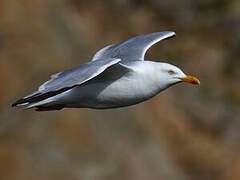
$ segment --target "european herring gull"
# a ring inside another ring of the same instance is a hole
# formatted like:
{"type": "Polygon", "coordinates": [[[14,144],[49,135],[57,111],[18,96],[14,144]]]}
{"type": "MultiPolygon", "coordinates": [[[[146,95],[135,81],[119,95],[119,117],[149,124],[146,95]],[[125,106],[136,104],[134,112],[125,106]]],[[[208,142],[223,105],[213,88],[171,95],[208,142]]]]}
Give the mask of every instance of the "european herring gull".
{"type": "Polygon", "coordinates": [[[115,108],[133,105],[147,100],[173,85],[181,82],[185,82],[197,85],[201,82],[194,76],[187,75],[176,66],[163,62],[155,62],[144,59],[145,53],[151,46],[160,41],[175,36],[175,32],[166,31],[162,32],[157,32],[134,37],[119,43],[109,45],[99,50],[93,57],[90,62],[85,63],[59,73],[52,75],[50,79],[39,87],[37,91],[16,101],[12,106],[22,107],[27,109],[32,108],[36,108],[37,111],[59,110],[63,108],[87,108],[102,109],[115,108]]]}

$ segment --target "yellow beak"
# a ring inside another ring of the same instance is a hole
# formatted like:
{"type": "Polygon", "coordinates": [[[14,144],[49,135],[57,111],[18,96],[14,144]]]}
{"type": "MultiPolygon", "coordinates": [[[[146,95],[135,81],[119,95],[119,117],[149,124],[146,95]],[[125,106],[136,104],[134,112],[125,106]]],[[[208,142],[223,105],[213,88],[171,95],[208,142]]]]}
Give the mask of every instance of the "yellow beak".
{"type": "Polygon", "coordinates": [[[183,82],[192,83],[190,84],[196,85],[200,85],[200,82],[198,78],[197,80],[197,78],[193,76],[187,75],[186,77],[180,78],[183,82]]]}

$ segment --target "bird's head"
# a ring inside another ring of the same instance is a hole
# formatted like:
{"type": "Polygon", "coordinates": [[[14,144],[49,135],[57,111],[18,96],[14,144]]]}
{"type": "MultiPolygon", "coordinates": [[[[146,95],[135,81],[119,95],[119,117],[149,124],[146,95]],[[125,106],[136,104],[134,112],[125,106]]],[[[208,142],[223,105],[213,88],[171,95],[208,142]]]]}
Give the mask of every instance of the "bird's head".
{"type": "Polygon", "coordinates": [[[195,77],[190,75],[186,75],[181,69],[173,65],[166,63],[159,63],[158,69],[160,81],[162,82],[163,86],[164,86],[168,87],[177,83],[184,82],[189,83],[195,85],[199,85],[200,83],[200,81],[195,77]]]}

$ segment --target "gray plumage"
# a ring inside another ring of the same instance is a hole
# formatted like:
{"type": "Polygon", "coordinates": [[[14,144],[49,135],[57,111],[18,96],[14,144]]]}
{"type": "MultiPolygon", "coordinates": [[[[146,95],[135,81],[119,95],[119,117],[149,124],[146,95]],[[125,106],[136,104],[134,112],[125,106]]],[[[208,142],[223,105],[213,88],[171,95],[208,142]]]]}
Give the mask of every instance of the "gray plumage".
{"type": "Polygon", "coordinates": [[[147,50],[154,44],[162,40],[175,36],[175,32],[157,32],[149,34],[134,37],[122,42],[115,44],[110,45],[105,47],[96,53],[94,57],[93,56],[93,61],[98,59],[111,58],[120,58],[120,59],[129,61],[134,60],[144,60],[144,56],[147,50]]]}
{"type": "Polygon", "coordinates": [[[112,108],[132,105],[146,100],[157,94],[161,91],[172,85],[182,81],[181,79],[186,76],[180,69],[172,65],[165,63],[160,63],[149,61],[143,61],[146,51],[154,44],[160,41],[171,37],[176,34],[173,32],[157,32],[154,33],[138,36],[125,41],[107,46],[98,51],[89,62],[68,70],[52,75],[50,80],[41,85],[36,92],[17,101],[12,105],[27,108],[33,108],[35,107],[40,111],[61,109],[65,107],[83,107],[103,109],[108,108],[112,108]]]}
{"type": "Polygon", "coordinates": [[[98,61],[82,64],[76,67],[56,74],[51,76],[51,79],[39,87],[38,91],[41,93],[45,93],[53,91],[59,91],[59,90],[67,88],[67,89],[84,83],[100,74],[106,69],[111,66],[121,61],[121,59],[114,58],[110,58],[106,59],[98,59],[98,61]]]}

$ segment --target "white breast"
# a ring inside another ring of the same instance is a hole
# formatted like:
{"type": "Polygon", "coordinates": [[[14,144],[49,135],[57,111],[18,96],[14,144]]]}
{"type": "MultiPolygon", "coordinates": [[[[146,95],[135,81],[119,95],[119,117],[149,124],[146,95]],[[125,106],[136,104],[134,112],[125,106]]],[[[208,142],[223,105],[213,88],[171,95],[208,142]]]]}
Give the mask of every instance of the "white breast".
{"type": "MultiPolygon", "coordinates": [[[[132,72],[127,74],[119,79],[113,82],[104,88],[102,90],[96,97],[96,104],[100,105],[101,106],[115,106],[113,107],[125,106],[135,104],[146,100],[157,94],[159,92],[159,88],[156,84],[156,78],[155,78],[153,73],[148,73],[150,72],[154,72],[148,68],[153,68],[151,67],[145,65],[141,67],[135,67],[135,71],[132,72]]],[[[99,84],[99,86],[105,86],[100,84],[99,84]]],[[[97,87],[95,88],[100,88],[101,90],[101,87],[97,87]]]]}
{"type": "Polygon", "coordinates": [[[142,61],[137,65],[133,65],[134,71],[127,73],[116,80],[110,81],[105,82],[104,80],[96,81],[89,82],[84,85],[75,87],[64,95],[61,101],[64,101],[64,104],[69,104],[70,107],[83,107],[102,108],[106,108],[126,106],[135,104],[146,100],[157,94],[159,92],[159,88],[157,85],[157,79],[154,73],[153,66],[146,62],[142,61]]]}

